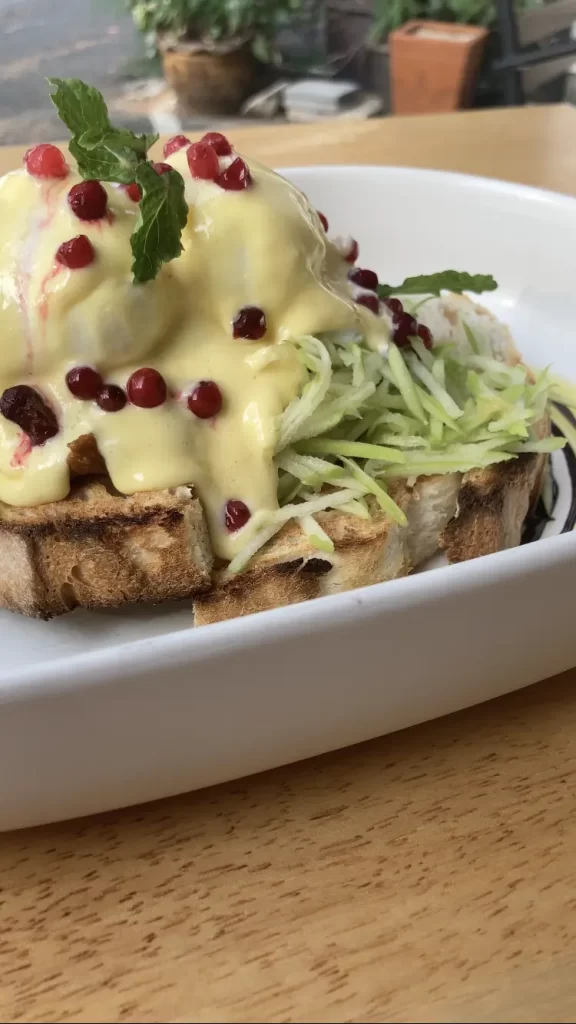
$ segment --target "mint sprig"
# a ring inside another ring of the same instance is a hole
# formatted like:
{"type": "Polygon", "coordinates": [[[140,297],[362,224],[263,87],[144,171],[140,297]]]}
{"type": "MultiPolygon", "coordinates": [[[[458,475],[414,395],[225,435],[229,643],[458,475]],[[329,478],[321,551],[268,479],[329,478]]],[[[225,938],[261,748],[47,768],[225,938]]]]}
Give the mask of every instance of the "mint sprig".
{"type": "Polygon", "coordinates": [[[468,291],[478,294],[483,292],[492,291],[498,287],[497,283],[491,275],[474,275],[453,270],[448,270],[430,275],[422,275],[406,278],[400,286],[393,286],[381,284],[378,289],[379,298],[383,298],[395,295],[422,295],[439,296],[442,291],[448,291],[459,294],[468,291]]]}
{"type": "Polygon", "coordinates": [[[107,106],[100,92],[78,79],[49,78],[49,82],[54,88],[51,97],[60,117],[71,132],[69,149],[83,178],[125,184],[138,183],[142,190],[137,227],[130,238],[133,257],[132,270],[135,282],[142,283],[156,278],[162,264],[176,258],[182,252],[181,235],[187,219],[187,207],[184,195],[184,181],[176,169],[160,176],[147,158],[148,149],[159,139],[157,135],[144,134],[138,135],[127,129],[116,129],[110,122],[107,106]]]}
{"type": "Polygon", "coordinates": [[[181,175],[176,171],[160,176],[148,162],[140,162],[136,172],[136,180],[142,190],[142,198],[140,202],[140,218],[139,223],[131,239],[134,260],[132,268],[135,279],[144,282],[154,278],[161,263],[168,262],[178,257],[182,250],[181,233],[187,222],[188,209],[184,194],[184,181],[181,175]]]}

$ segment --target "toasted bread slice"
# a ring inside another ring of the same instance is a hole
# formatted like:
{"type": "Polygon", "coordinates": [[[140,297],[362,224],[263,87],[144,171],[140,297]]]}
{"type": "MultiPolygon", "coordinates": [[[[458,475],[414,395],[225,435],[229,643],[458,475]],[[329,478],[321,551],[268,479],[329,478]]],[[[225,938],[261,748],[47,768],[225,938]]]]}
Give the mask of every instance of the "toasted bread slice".
{"type": "Polygon", "coordinates": [[[512,462],[497,464],[482,470],[472,470],[464,476],[458,499],[458,513],[447,526],[442,536],[440,545],[451,563],[467,560],[516,546],[520,543],[524,524],[535,495],[539,493],[542,471],[547,457],[540,455],[525,455],[512,462]]]}
{"type": "Polygon", "coordinates": [[[235,577],[227,578],[225,572],[217,574],[211,590],[196,597],[194,607],[196,626],[298,602],[404,576],[415,566],[438,551],[446,526],[455,513],[461,478],[456,473],[419,479],[413,488],[399,482],[391,491],[391,495],[407,516],[409,528],[397,526],[373,501],[370,506],[372,518],[366,521],[338,511],[323,512],[316,517],[336,546],[333,554],[321,554],[310,544],[297,523],[288,523],[279,534],[263,548],[246,571],[235,577]]]}
{"type": "Polygon", "coordinates": [[[117,493],[105,477],[74,484],[67,500],[30,508],[0,505],[0,557],[3,571],[0,580],[0,605],[36,617],[49,618],[78,606],[86,608],[113,607],[136,601],[158,602],[187,597],[210,586],[212,553],[202,508],[191,488],[186,487],[125,497],[117,493]]]}
{"type": "Polygon", "coordinates": [[[297,524],[291,523],[258,554],[247,571],[229,579],[222,573],[217,574],[210,590],[197,596],[194,603],[195,625],[211,623],[404,576],[442,549],[450,563],[467,560],[520,544],[525,519],[535,494],[539,493],[539,482],[546,457],[534,455],[464,475],[452,474],[419,478],[412,490],[405,488],[399,502],[407,515],[408,527],[399,527],[378,511],[369,523],[338,512],[321,513],[317,518],[336,546],[334,554],[321,554],[311,546],[297,524]]]}
{"type": "MultiPolygon", "coordinates": [[[[404,540],[405,528],[398,526],[374,504],[371,508],[372,518],[367,520],[335,511],[320,513],[316,518],[335,544],[335,551],[330,554],[321,552],[311,545],[296,522],[290,522],[258,554],[246,571],[229,579],[224,571],[217,574],[212,589],[196,597],[194,607],[196,626],[304,601],[317,597],[348,590],[404,575],[408,572],[407,551],[404,540]]],[[[401,483],[392,492],[395,501],[406,511],[411,499],[411,491],[401,483]]]]}

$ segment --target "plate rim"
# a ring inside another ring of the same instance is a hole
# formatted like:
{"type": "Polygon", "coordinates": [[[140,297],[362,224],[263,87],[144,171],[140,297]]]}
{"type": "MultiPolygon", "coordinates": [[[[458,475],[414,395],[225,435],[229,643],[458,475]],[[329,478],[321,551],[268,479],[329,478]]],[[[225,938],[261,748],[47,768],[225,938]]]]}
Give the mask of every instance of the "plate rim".
{"type": "Polygon", "coordinates": [[[433,168],[409,166],[400,164],[321,164],[281,166],[273,169],[282,176],[288,176],[292,173],[314,173],[318,172],[335,174],[352,172],[356,174],[376,171],[383,174],[400,172],[403,176],[439,179],[449,178],[464,185],[472,185],[487,191],[507,192],[537,201],[548,200],[554,205],[568,204],[576,207],[576,194],[567,193],[511,181],[506,179],[471,174],[458,171],[433,168]]]}

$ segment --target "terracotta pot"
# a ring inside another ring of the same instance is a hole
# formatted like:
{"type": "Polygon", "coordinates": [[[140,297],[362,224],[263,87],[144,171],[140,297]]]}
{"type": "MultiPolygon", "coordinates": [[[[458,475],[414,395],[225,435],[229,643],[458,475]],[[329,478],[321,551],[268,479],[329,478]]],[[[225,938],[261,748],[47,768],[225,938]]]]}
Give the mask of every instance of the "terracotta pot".
{"type": "Polygon", "coordinates": [[[469,25],[413,20],[389,34],[392,111],[398,114],[410,114],[454,111],[470,104],[488,33],[486,28],[469,25]]]}
{"type": "Polygon", "coordinates": [[[215,115],[236,113],[243,102],[254,88],[257,77],[257,66],[249,42],[244,41],[240,45],[207,49],[196,43],[169,40],[159,37],[158,48],[162,57],[164,76],[176,95],[181,112],[186,115],[202,114],[215,115]]]}

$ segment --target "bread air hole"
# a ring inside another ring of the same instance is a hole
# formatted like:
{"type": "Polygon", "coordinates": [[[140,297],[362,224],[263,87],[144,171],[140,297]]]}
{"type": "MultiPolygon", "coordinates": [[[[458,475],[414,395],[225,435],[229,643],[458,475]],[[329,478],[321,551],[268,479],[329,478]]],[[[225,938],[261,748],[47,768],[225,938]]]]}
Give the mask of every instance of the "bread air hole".
{"type": "Polygon", "coordinates": [[[74,588],[71,583],[67,582],[61,585],[60,592],[61,600],[68,610],[72,610],[77,607],[78,602],[77,602],[74,588]]]}

